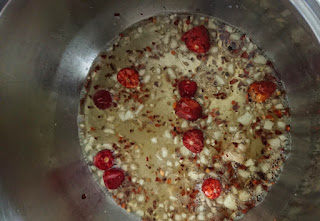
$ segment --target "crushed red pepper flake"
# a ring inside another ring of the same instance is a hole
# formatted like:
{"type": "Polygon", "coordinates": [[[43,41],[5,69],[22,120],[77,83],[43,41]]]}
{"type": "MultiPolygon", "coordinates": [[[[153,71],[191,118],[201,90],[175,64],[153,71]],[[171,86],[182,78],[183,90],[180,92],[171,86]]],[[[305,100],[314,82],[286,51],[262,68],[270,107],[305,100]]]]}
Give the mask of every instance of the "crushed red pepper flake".
{"type": "Polygon", "coordinates": [[[234,84],[239,81],[237,79],[233,79],[228,83],[233,84],[234,84]]]}
{"type": "Polygon", "coordinates": [[[285,129],[287,132],[291,131],[291,129],[290,125],[286,125],[285,129]]]}

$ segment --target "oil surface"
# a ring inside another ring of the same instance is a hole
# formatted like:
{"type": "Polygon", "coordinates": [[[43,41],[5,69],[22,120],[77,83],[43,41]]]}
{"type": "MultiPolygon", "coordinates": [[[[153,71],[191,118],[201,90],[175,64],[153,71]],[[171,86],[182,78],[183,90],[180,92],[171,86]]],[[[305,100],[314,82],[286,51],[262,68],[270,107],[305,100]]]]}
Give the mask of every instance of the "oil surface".
{"type": "Polygon", "coordinates": [[[289,140],[288,109],[285,101],[284,90],[279,83],[273,95],[263,103],[257,103],[248,99],[248,89],[253,82],[269,80],[277,82],[276,74],[271,63],[265,56],[262,50],[246,35],[233,27],[213,18],[194,15],[181,15],[171,14],[151,18],[128,29],[117,38],[112,46],[101,52],[91,69],[84,87],[85,92],[81,104],[79,117],[80,139],[85,157],[94,177],[102,188],[106,190],[103,180],[103,171],[96,168],[92,162],[97,152],[106,149],[112,150],[116,161],[114,166],[123,169],[126,174],[126,179],[119,189],[109,191],[120,206],[146,220],[219,220],[239,218],[263,199],[280,174],[289,140]],[[174,110],[175,103],[180,99],[177,83],[183,79],[191,79],[197,83],[198,89],[195,98],[202,107],[204,117],[193,122],[187,121],[177,117],[174,110]],[[210,33],[211,48],[207,54],[197,54],[189,51],[181,37],[187,30],[203,24],[210,33]],[[187,149],[182,142],[183,132],[194,128],[202,130],[205,138],[205,146],[202,152],[196,155],[187,149]],[[126,67],[133,67],[139,72],[140,84],[138,88],[125,88],[117,80],[118,71],[126,67]],[[219,180],[223,188],[220,197],[211,201],[204,195],[201,189],[202,182],[209,177],[219,180]],[[98,109],[91,98],[99,90],[106,90],[110,92],[114,103],[113,107],[103,110],[98,109]]]}

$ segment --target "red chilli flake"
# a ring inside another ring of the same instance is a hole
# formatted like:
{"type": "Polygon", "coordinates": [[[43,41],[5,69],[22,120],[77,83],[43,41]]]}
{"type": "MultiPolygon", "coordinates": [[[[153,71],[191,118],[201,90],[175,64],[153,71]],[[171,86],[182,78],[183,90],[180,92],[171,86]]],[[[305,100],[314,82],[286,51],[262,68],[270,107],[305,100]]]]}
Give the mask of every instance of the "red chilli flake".
{"type": "Polygon", "coordinates": [[[191,194],[189,195],[191,199],[195,199],[197,194],[199,193],[199,190],[193,190],[191,194]]]}
{"type": "Polygon", "coordinates": [[[242,58],[248,58],[249,56],[247,52],[243,52],[241,55],[242,58]]]}
{"type": "Polygon", "coordinates": [[[95,85],[94,88],[96,90],[101,86],[99,85],[95,85]]]}
{"type": "Polygon", "coordinates": [[[290,125],[286,125],[285,129],[287,132],[291,131],[291,129],[290,125]]]}
{"type": "Polygon", "coordinates": [[[235,83],[239,81],[236,79],[232,79],[230,82],[230,84],[234,84],[235,83]]]}

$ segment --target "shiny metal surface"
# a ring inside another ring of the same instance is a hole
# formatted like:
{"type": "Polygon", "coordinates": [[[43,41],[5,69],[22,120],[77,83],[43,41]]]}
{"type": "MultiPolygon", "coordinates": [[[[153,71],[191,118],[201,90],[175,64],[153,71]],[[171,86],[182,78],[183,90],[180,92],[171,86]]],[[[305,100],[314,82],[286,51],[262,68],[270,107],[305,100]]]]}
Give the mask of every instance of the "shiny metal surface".
{"type": "Polygon", "coordinates": [[[3,9],[6,4],[7,4],[8,0],[0,0],[0,11],[3,9]]]}
{"type": "Polygon", "coordinates": [[[90,65],[95,57],[107,42],[127,27],[140,20],[159,13],[171,11],[201,13],[215,16],[239,27],[253,37],[268,53],[274,62],[286,86],[292,113],[292,152],[279,182],[273,187],[266,200],[259,206],[250,212],[244,219],[249,221],[264,220],[317,220],[319,216],[320,200],[320,164],[318,160],[320,156],[320,117],[320,55],[319,34],[316,20],[311,21],[307,5],[315,1],[285,0],[200,0],[196,1],[160,0],[123,1],[95,0],[82,1],[76,0],[12,0],[1,14],[0,23],[0,185],[0,220],[21,221],[54,221],[58,220],[75,221],[89,220],[100,221],[132,220],[132,218],[105,196],[92,179],[82,157],[78,139],[76,119],[79,101],[79,93],[90,65]],[[120,13],[119,17],[113,16],[116,12],[120,13]],[[82,194],[86,194],[86,199],[82,199],[82,194]]]}

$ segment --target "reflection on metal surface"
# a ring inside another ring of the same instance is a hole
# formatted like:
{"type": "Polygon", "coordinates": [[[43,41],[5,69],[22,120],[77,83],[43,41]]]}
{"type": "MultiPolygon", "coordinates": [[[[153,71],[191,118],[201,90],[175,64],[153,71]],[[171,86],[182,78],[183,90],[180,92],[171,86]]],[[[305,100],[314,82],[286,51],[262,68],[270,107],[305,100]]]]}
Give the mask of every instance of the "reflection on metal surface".
{"type": "Polygon", "coordinates": [[[318,39],[320,42],[320,2],[319,0],[313,1],[315,0],[290,0],[307,22],[311,28],[318,39]]]}
{"type": "MultiPolygon", "coordinates": [[[[292,111],[293,150],[279,182],[272,189],[265,202],[247,214],[244,220],[272,220],[281,216],[283,220],[306,220],[316,220],[313,216],[317,215],[316,192],[320,190],[319,179],[313,178],[302,184],[302,175],[309,176],[320,171],[316,159],[320,152],[319,124],[320,84],[319,64],[320,50],[319,43],[312,31],[317,32],[315,28],[310,29],[298,12],[305,13],[297,4],[298,0],[292,0],[293,4],[286,0],[243,0],[213,1],[209,0],[187,1],[170,0],[154,1],[116,1],[34,0],[30,1],[16,0],[10,3],[2,13],[0,21],[0,148],[0,188],[2,192],[0,200],[0,219],[29,221],[39,220],[54,221],[58,220],[79,221],[85,220],[104,221],[130,220],[128,215],[103,194],[93,181],[83,161],[79,145],[76,120],[78,108],[79,95],[87,70],[95,56],[104,45],[128,26],[144,18],[166,11],[194,12],[212,15],[235,25],[252,36],[268,53],[273,60],[286,86],[292,111]],[[289,199],[296,203],[283,210],[289,199]],[[298,196],[293,195],[299,185],[298,196]],[[80,198],[85,192],[87,199],[80,198]],[[117,17],[113,16],[116,12],[121,14],[117,17]]],[[[318,24],[316,11],[310,24],[318,24]]],[[[311,17],[304,15],[305,20],[311,17]]]]}
{"type": "Polygon", "coordinates": [[[1,198],[0,205],[0,219],[3,221],[23,221],[19,214],[19,210],[15,210],[12,208],[16,208],[12,205],[10,200],[7,197],[5,192],[1,189],[0,190],[0,194],[1,198]]]}
{"type": "Polygon", "coordinates": [[[0,12],[3,10],[7,3],[8,4],[9,4],[9,0],[0,0],[0,12]]]}

